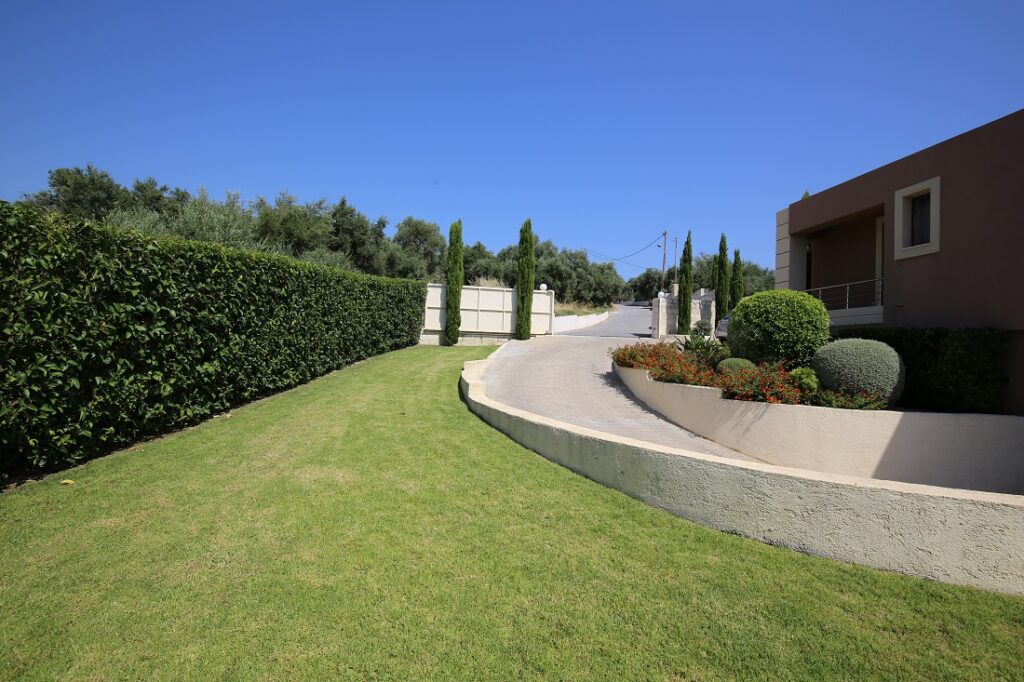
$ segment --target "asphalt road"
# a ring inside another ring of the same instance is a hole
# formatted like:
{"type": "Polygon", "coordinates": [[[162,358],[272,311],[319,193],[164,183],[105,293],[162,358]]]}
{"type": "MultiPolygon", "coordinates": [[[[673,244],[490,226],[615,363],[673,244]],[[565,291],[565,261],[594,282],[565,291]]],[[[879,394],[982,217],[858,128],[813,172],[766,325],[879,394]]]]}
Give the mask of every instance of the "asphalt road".
{"type": "Polygon", "coordinates": [[[650,306],[616,305],[608,320],[598,325],[560,334],[558,336],[610,337],[615,338],[650,338],[652,311],[650,306]]]}

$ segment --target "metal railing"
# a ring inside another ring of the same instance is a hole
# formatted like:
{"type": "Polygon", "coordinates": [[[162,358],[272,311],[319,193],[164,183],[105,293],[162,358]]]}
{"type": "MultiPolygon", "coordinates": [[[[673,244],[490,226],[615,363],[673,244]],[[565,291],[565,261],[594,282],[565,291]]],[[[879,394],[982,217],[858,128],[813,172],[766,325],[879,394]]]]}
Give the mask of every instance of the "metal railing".
{"type": "Polygon", "coordinates": [[[806,292],[822,301],[828,310],[838,310],[882,305],[883,299],[883,278],[874,279],[837,285],[807,289],[806,292]]]}

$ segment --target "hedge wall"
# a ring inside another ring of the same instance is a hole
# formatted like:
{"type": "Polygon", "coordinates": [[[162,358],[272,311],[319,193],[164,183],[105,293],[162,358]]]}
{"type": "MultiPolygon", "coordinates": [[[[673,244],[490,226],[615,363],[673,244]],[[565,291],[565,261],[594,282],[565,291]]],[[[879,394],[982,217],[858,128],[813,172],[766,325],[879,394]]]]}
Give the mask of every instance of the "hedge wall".
{"type": "Polygon", "coordinates": [[[936,411],[957,412],[987,412],[996,413],[1004,411],[1004,392],[1006,387],[1010,333],[1000,329],[978,328],[956,330],[932,328],[855,327],[833,329],[833,336],[837,338],[863,338],[881,341],[893,347],[903,360],[906,372],[903,393],[898,405],[936,411]]]}
{"type": "Polygon", "coordinates": [[[68,225],[23,206],[0,202],[0,475],[71,463],[168,430],[188,425],[237,404],[299,384],[360,359],[417,343],[422,328],[426,283],[366,276],[287,258],[172,238],[158,239],[89,224],[68,225]]]}

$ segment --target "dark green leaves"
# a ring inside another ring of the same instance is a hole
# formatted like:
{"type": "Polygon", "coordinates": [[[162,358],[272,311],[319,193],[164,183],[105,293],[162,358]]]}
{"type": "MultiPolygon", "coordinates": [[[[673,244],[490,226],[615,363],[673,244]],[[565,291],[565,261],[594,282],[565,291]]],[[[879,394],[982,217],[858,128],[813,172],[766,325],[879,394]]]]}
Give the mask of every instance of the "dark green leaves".
{"type": "Polygon", "coordinates": [[[0,476],[21,470],[73,462],[194,422],[235,405],[297,384],[366,357],[416,343],[421,332],[426,284],[361,275],[272,255],[171,238],[150,238],[86,223],[66,224],[41,215],[29,206],[0,204],[0,476]]]}

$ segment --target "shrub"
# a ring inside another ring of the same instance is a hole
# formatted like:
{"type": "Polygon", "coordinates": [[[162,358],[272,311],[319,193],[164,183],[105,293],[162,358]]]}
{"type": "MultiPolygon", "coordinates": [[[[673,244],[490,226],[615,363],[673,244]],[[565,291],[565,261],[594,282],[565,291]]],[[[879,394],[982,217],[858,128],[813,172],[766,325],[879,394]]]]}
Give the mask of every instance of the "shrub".
{"type": "Polygon", "coordinates": [[[857,337],[878,340],[893,347],[905,363],[905,384],[900,404],[909,407],[928,410],[958,412],[1001,412],[1004,407],[1004,394],[1008,373],[1009,331],[985,328],[955,330],[936,328],[863,327],[837,330],[835,334],[838,338],[857,337]]]}
{"type": "Polygon", "coordinates": [[[536,268],[536,238],[533,233],[531,219],[526,219],[521,228],[517,264],[517,277],[516,288],[517,302],[515,332],[515,337],[520,340],[527,340],[531,339],[532,307],[536,268]]]}
{"type": "Polygon", "coordinates": [[[702,336],[710,336],[712,331],[710,323],[708,320],[701,319],[694,323],[691,330],[691,335],[702,336]]]}
{"type": "Polygon", "coordinates": [[[612,352],[613,361],[621,367],[647,369],[655,380],[673,383],[682,383],[703,386],[715,386],[715,374],[708,366],[698,360],[690,353],[680,350],[674,343],[641,343],[620,347],[612,352]]]}
{"type": "Polygon", "coordinates": [[[711,368],[715,367],[720,362],[730,355],[729,349],[712,336],[700,336],[692,335],[683,344],[683,349],[691,354],[699,361],[711,368]]]}
{"type": "Polygon", "coordinates": [[[819,390],[820,386],[819,379],[814,369],[807,367],[799,367],[792,370],[790,375],[803,394],[814,394],[819,390]]]}
{"type": "Polygon", "coordinates": [[[803,292],[785,289],[757,292],[740,301],[730,315],[729,341],[734,355],[749,359],[754,362],[781,362],[786,368],[807,365],[815,351],[829,341],[829,316],[822,302],[803,292]]]}
{"type": "Polygon", "coordinates": [[[863,392],[876,395],[888,405],[898,399],[903,386],[904,368],[900,357],[894,349],[879,341],[852,338],[834,341],[819,349],[813,357],[812,366],[817,374],[824,389],[853,394],[863,392]]]}
{"type": "Polygon", "coordinates": [[[886,401],[882,399],[876,394],[863,391],[853,394],[830,390],[822,390],[808,395],[808,404],[825,407],[847,409],[878,410],[887,408],[886,401]]]}
{"type": "Polygon", "coordinates": [[[461,304],[464,273],[462,227],[461,219],[451,225],[448,245],[446,277],[446,319],[444,333],[444,339],[450,345],[455,345],[459,342],[461,321],[461,304]]]}
{"type": "Polygon", "coordinates": [[[751,361],[741,358],[730,357],[722,360],[717,364],[717,369],[719,373],[733,372],[741,370],[752,369],[756,367],[751,361]]]}
{"type": "Polygon", "coordinates": [[[798,404],[801,400],[801,393],[792,378],[780,363],[764,364],[751,368],[717,374],[717,384],[722,390],[723,397],[736,400],[753,401],[782,404],[798,404]]]}
{"type": "Polygon", "coordinates": [[[190,424],[234,405],[281,390],[369,356],[416,343],[422,328],[426,290],[425,283],[367,276],[278,256],[175,238],[154,238],[119,229],[56,222],[23,205],[0,205],[0,474],[79,461],[137,440],[190,424]]]}

